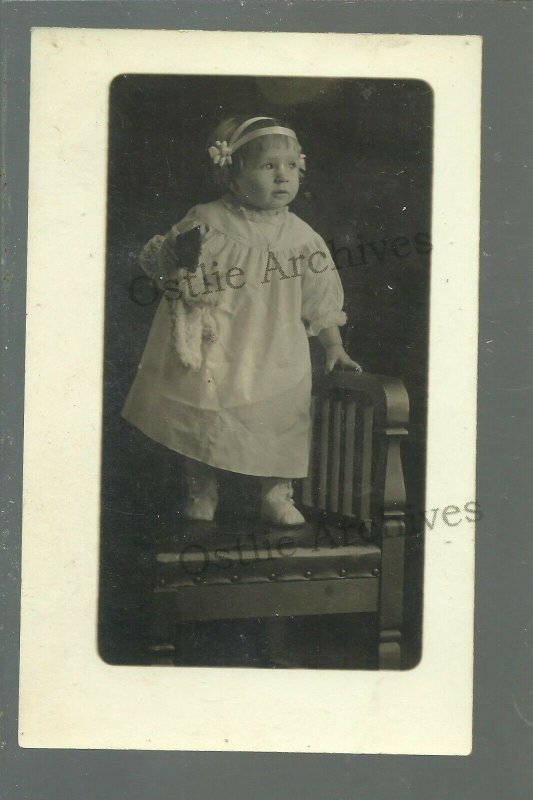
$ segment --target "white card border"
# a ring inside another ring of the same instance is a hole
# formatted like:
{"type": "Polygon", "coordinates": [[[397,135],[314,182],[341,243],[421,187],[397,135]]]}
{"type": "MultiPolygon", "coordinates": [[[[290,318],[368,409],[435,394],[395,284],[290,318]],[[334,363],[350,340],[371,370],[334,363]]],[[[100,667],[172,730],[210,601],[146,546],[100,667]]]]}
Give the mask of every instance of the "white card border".
{"type": "Polygon", "coordinates": [[[287,671],[234,669],[121,667],[104,664],[96,650],[106,202],[108,87],[115,75],[126,73],[220,74],[411,78],[427,81],[434,90],[435,114],[427,493],[427,508],[462,505],[475,498],[475,474],[481,37],[63,29],[35,28],[32,33],[29,212],[19,744],[26,747],[456,754],[471,752],[474,548],[473,525],[435,527],[426,540],[423,647],[422,663],[409,672],[287,671]]]}

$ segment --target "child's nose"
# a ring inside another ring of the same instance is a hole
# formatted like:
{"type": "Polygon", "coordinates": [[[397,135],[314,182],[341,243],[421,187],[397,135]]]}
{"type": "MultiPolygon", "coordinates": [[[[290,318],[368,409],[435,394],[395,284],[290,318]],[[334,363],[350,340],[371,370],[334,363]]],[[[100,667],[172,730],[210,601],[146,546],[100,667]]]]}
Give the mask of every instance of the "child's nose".
{"type": "Polygon", "coordinates": [[[285,167],[283,165],[279,165],[276,171],[276,179],[278,182],[282,182],[287,180],[287,175],[285,167]]]}

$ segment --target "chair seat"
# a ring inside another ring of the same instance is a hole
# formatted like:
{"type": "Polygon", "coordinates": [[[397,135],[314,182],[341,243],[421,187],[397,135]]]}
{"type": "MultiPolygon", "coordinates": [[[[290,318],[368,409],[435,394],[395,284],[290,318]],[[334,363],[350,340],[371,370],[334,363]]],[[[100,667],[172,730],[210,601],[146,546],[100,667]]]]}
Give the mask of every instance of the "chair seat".
{"type": "Polygon", "coordinates": [[[228,528],[205,523],[187,523],[172,537],[172,541],[156,551],[156,586],[159,591],[172,591],[183,587],[282,582],[300,582],[342,580],[353,578],[377,578],[381,563],[381,549],[375,545],[364,541],[352,529],[348,531],[314,521],[299,529],[287,530],[264,526],[253,531],[236,532],[228,528]]]}

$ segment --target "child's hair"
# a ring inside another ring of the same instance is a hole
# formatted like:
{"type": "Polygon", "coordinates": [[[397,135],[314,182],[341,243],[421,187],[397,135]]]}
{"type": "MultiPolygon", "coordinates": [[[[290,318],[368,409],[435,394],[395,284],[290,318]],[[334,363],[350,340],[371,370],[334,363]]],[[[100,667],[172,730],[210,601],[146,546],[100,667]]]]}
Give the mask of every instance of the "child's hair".
{"type": "MultiPolygon", "coordinates": [[[[298,140],[284,134],[276,133],[257,137],[238,148],[236,152],[232,154],[231,163],[223,166],[215,165],[209,158],[211,175],[218,189],[224,191],[230,188],[232,180],[239,175],[249,159],[255,158],[271,146],[274,141],[277,143],[281,141],[287,148],[295,146],[298,155],[302,152],[302,148],[298,140]]],[[[218,142],[229,142],[232,136],[239,126],[251,117],[243,115],[227,118],[219,123],[209,136],[207,144],[207,148],[218,142]]],[[[268,117],[250,124],[243,133],[247,134],[264,127],[278,126],[292,129],[291,123],[275,117],[268,117]]],[[[300,168],[300,179],[305,174],[300,168]]]]}

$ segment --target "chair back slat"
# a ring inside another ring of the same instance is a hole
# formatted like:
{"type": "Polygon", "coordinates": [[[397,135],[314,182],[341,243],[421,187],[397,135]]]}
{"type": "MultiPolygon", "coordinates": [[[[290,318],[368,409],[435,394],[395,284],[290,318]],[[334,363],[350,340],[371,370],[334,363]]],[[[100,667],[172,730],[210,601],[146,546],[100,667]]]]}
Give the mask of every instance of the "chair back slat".
{"type": "Polygon", "coordinates": [[[355,439],[357,416],[357,407],[355,402],[349,398],[346,403],[344,438],[344,453],[343,474],[342,497],[342,513],[346,516],[352,516],[354,512],[354,471],[355,439]]]}
{"type": "Polygon", "coordinates": [[[332,442],[331,453],[331,459],[329,473],[330,477],[329,486],[329,507],[332,512],[337,513],[339,509],[339,488],[341,461],[341,434],[343,433],[344,413],[343,405],[340,399],[334,399],[332,402],[332,429],[331,438],[332,442]]]}
{"type": "Polygon", "coordinates": [[[357,401],[354,394],[333,389],[313,396],[312,411],[312,435],[310,460],[308,476],[302,482],[302,499],[304,506],[348,517],[369,518],[372,486],[373,412],[372,406],[357,401]]]}
{"type": "Polygon", "coordinates": [[[372,467],[373,449],[372,445],[373,427],[373,406],[365,406],[362,411],[361,454],[360,484],[358,488],[359,502],[359,519],[364,520],[369,520],[371,515],[372,483],[372,467]]]}
{"type": "Polygon", "coordinates": [[[322,397],[321,414],[320,447],[318,456],[319,464],[318,505],[321,510],[328,510],[328,495],[329,473],[328,466],[330,447],[330,401],[329,396],[322,397]]]}

